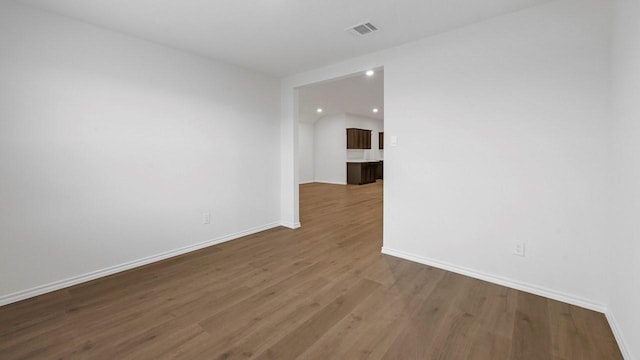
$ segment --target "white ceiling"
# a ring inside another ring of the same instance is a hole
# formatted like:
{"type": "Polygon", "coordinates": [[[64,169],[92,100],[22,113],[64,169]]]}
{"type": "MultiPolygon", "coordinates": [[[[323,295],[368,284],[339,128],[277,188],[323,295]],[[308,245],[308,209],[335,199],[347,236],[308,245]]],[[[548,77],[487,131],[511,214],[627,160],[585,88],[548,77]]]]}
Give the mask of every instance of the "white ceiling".
{"type": "Polygon", "coordinates": [[[370,77],[362,73],[336,80],[314,84],[299,88],[298,104],[299,108],[299,121],[308,123],[312,123],[321,117],[326,116],[347,113],[383,120],[384,116],[384,72],[377,68],[375,74],[370,77]],[[317,108],[323,108],[322,114],[317,112],[317,108]],[[372,108],[376,108],[380,111],[374,114],[372,108]]]}
{"type": "Polygon", "coordinates": [[[60,14],[157,42],[277,76],[292,74],[397,45],[549,1],[543,0],[276,0],[16,0],[60,14]],[[355,37],[345,32],[345,28],[369,20],[380,28],[379,32],[361,37],[355,37]]]}

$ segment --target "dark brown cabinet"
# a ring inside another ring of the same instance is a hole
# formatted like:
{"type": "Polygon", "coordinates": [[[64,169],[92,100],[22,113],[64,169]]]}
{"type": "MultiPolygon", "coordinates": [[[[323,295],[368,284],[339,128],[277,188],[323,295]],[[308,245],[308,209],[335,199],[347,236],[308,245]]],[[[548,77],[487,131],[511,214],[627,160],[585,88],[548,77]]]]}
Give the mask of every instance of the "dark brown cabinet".
{"type": "Polygon", "coordinates": [[[377,173],[376,178],[382,180],[383,178],[383,161],[379,161],[377,168],[377,173]]]}
{"type": "Polygon", "coordinates": [[[347,183],[350,184],[360,185],[375,182],[378,174],[379,161],[374,162],[347,162],[347,183]]]}
{"type": "Polygon", "coordinates": [[[346,131],[347,145],[347,149],[371,149],[371,135],[372,131],[363,129],[352,128],[348,128],[346,131]]]}
{"type": "Polygon", "coordinates": [[[378,133],[379,141],[379,149],[384,149],[384,132],[380,132],[378,133]]]}

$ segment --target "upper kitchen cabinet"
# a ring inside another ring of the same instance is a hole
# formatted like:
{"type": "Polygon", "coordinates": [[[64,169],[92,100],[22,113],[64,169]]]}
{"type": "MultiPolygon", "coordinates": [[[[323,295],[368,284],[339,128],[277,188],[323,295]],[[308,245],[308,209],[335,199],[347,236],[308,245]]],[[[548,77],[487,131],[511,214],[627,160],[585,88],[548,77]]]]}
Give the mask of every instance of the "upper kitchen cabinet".
{"type": "Polygon", "coordinates": [[[346,129],[347,145],[347,149],[371,149],[371,137],[372,131],[363,129],[351,128],[346,129]]]}
{"type": "Polygon", "coordinates": [[[378,135],[379,139],[378,145],[379,143],[379,149],[384,149],[384,132],[379,132],[378,135]]]}

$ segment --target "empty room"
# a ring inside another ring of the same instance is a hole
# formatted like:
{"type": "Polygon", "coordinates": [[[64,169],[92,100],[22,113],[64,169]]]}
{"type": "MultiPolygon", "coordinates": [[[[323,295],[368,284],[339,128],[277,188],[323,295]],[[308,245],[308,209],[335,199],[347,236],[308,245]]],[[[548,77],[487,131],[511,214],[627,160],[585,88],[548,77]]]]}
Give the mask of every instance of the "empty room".
{"type": "Polygon", "coordinates": [[[640,4],[639,0],[269,0],[265,1],[201,0],[0,0],[0,359],[640,359],[640,4]]]}

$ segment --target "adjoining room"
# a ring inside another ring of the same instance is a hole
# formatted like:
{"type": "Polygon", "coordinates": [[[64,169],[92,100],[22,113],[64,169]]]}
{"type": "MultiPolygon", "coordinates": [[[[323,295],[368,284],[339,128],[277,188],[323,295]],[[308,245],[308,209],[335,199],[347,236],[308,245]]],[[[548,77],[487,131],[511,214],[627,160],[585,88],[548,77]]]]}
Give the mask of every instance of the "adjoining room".
{"type": "Polygon", "coordinates": [[[298,89],[298,140],[299,162],[299,182],[303,184],[316,182],[330,184],[348,184],[361,185],[375,182],[383,179],[384,139],[384,69],[370,70],[353,74],[336,79],[304,86],[298,89]]]}

